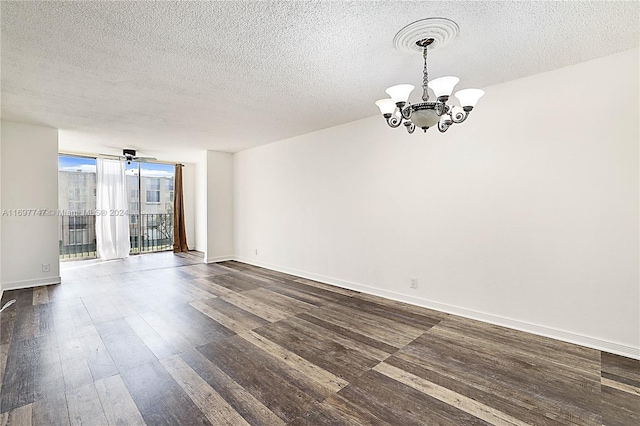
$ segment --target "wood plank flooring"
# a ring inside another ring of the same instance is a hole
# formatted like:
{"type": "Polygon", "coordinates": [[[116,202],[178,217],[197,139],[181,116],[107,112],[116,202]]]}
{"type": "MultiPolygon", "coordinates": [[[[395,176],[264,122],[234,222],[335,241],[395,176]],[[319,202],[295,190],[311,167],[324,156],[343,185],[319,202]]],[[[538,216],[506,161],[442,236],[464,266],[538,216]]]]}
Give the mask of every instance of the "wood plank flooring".
{"type": "Polygon", "coordinates": [[[0,317],[0,425],[163,425],[321,425],[640,425],[640,361],[404,304],[236,262],[205,265],[197,254],[157,253],[112,262],[84,261],[63,263],[61,285],[4,292],[2,303],[17,299],[0,317]]]}

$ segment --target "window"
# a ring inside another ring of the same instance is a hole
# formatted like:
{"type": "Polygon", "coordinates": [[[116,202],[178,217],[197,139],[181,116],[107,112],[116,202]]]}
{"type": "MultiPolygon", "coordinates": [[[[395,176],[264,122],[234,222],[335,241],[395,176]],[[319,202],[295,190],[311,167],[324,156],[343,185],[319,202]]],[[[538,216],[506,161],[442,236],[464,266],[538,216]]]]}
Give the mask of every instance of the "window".
{"type": "Polygon", "coordinates": [[[137,212],[139,209],[139,202],[130,202],[129,204],[129,208],[130,212],[137,212]]]}
{"type": "Polygon", "coordinates": [[[146,202],[149,203],[159,203],[160,201],[160,191],[158,190],[147,190],[146,193],[146,202]]]}
{"type": "Polygon", "coordinates": [[[81,245],[89,243],[87,224],[85,223],[69,223],[69,245],[81,245]]]}
{"type": "Polygon", "coordinates": [[[173,191],[174,187],[174,182],[172,178],[170,178],[165,180],[165,189],[168,191],[173,191]]]}
{"type": "Polygon", "coordinates": [[[69,245],[89,245],[88,233],[88,229],[78,229],[76,230],[69,230],[69,245]]]}
{"type": "Polygon", "coordinates": [[[160,178],[146,178],[146,203],[153,203],[157,204],[160,203],[160,178]]]}
{"type": "Polygon", "coordinates": [[[174,200],[174,193],[172,190],[170,193],[170,201],[173,202],[174,200]]]}
{"type": "Polygon", "coordinates": [[[130,198],[139,198],[139,194],[137,189],[134,189],[130,191],[130,198]]]}

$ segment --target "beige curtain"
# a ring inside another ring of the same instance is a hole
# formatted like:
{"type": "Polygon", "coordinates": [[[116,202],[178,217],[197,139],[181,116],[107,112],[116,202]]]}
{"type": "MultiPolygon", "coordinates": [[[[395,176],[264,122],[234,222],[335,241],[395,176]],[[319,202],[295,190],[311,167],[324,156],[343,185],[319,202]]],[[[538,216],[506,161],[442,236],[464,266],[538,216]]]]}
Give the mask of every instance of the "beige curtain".
{"type": "Polygon", "coordinates": [[[182,176],[182,165],[177,163],[175,167],[174,204],[174,236],[173,249],[174,253],[188,251],[186,236],[184,213],[184,202],[182,176]]]}

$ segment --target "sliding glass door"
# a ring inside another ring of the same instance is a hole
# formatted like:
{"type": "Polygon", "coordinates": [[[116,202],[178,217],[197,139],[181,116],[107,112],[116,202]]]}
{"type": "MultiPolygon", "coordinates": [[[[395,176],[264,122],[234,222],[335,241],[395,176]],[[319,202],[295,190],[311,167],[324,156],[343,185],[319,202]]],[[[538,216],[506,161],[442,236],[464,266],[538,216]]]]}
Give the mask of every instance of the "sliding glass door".
{"type": "MultiPolygon", "coordinates": [[[[174,172],[174,165],[131,161],[125,165],[125,170],[127,189],[131,254],[135,254],[173,249],[174,172]]],[[[96,158],[59,155],[59,251],[61,259],[97,258],[95,229],[96,191],[96,158]]]]}
{"type": "Polygon", "coordinates": [[[96,257],[95,214],[96,204],[96,159],[83,157],[60,155],[59,160],[58,185],[58,211],[59,225],[58,229],[59,237],[59,255],[61,259],[79,259],[96,257]]]}
{"type": "Polygon", "coordinates": [[[131,254],[166,250],[172,249],[173,243],[174,177],[174,167],[170,165],[141,162],[132,162],[126,165],[127,183],[127,188],[129,199],[131,254]]]}

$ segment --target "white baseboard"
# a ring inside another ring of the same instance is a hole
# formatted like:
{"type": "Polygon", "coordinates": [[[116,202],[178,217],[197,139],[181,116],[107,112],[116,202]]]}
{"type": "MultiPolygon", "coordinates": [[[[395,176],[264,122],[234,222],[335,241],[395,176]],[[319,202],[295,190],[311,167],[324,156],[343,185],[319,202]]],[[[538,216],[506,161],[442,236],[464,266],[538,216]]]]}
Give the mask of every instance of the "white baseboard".
{"type": "Polygon", "coordinates": [[[2,283],[2,291],[14,290],[35,287],[47,285],[61,284],[61,276],[51,277],[39,279],[35,279],[19,281],[8,282],[2,283]]]}
{"type": "Polygon", "coordinates": [[[221,256],[206,258],[204,263],[213,263],[226,261],[233,260],[236,258],[233,256],[230,255],[226,256],[221,256]]]}
{"type": "Polygon", "coordinates": [[[235,256],[234,260],[256,266],[301,277],[344,288],[382,297],[472,319],[525,332],[591,348],[635,359],[640,359],[640,348],[625,345],[601,339],[526,322],[453,306],[403,294],[316,274],[246,258],[235,256]]]}

